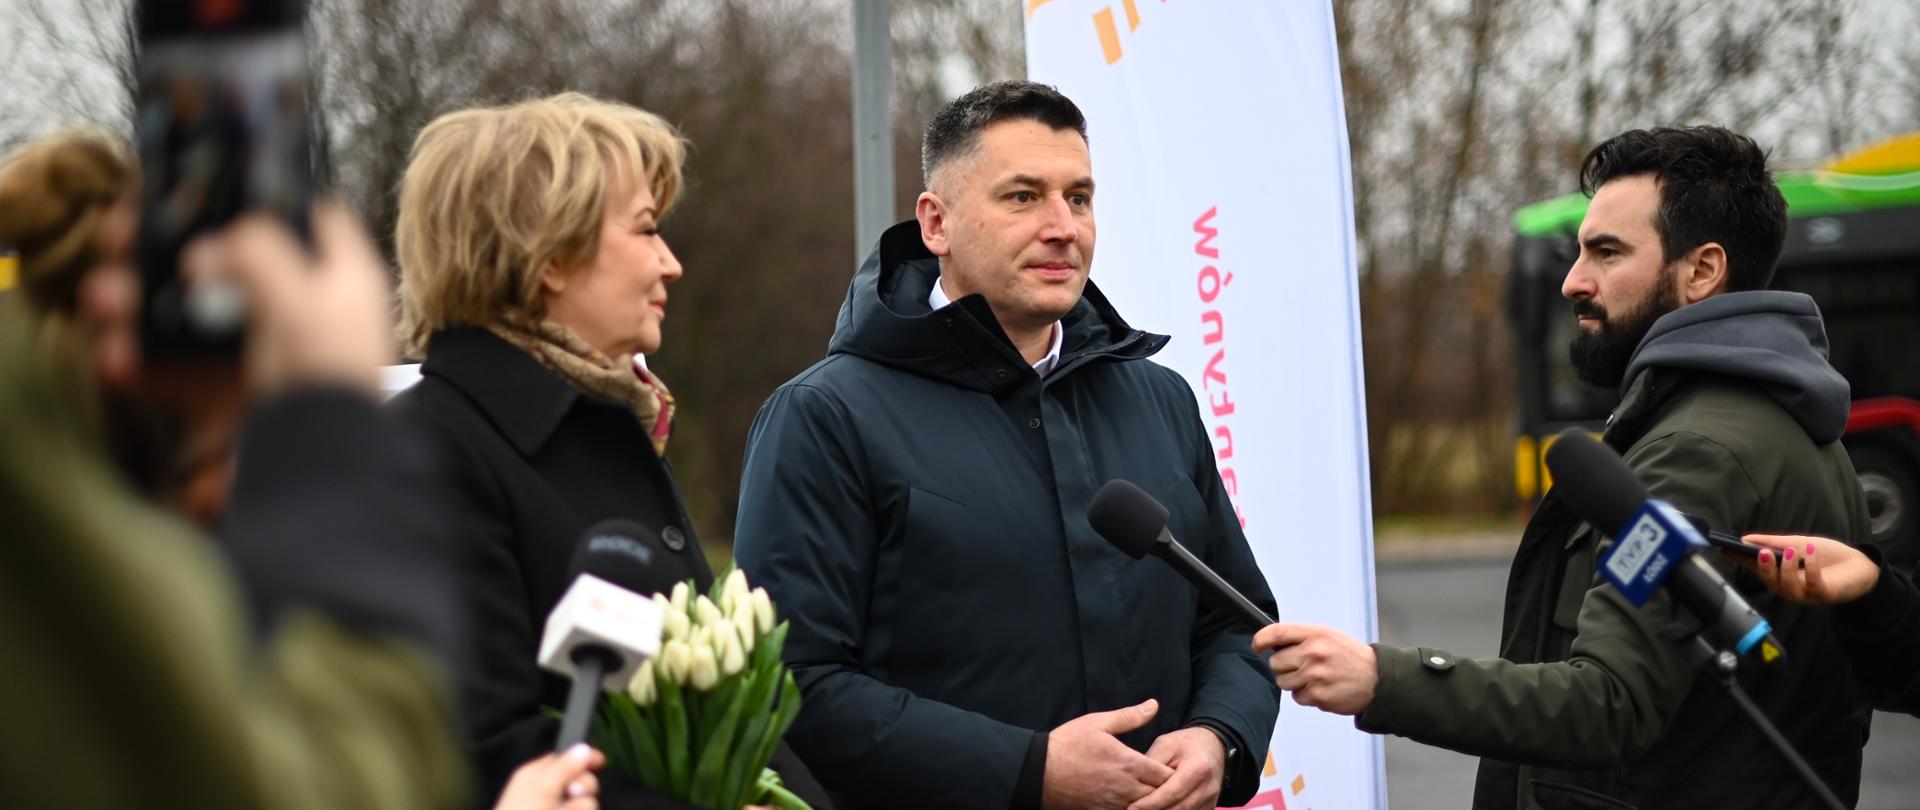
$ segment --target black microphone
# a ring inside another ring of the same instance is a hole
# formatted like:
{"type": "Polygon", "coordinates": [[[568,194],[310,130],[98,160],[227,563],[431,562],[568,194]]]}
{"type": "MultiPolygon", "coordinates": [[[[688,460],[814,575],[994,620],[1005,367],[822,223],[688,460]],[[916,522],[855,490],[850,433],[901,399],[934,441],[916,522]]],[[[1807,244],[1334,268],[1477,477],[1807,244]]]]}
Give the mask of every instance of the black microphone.
{"type": "Polygon", "coordinates": [[[1257,631],[1276,622],[1272,618],[1176,541],[1167,526],[1168,510],[1149,494],[1130,481],[1115,478],[1102,485],[1088,507],[1088,519],[1095,531],[1120,550],[1136,560],[1151,553],[1166,561],[1173,569],[1208,596],[1228,609],[1250,631],[1257,631]]]}
{"type": "Polygon", "coordinates": [[[1709,545],[1691,520],[1667,503],[1652,498],[1620,455],[1576,427],[1563,431],[1546,454],[1546,464],[1554,479],[1553,492],[1577,515],[1616,542],[1598,565],[1604,576],[1636,606],[1644,603],[1654,588],[1664,585],[1717,642],[1714,649],[1731,649],[1740,655],[1759,648],[1762,663],[1771,664],[1784,657],[1784,647],[1772,633],[1770,623],[1746,602],[1698,552],[1709,545]]]}
{"type": "Polygon", "coordinates": [[[644,540],[653,534],[631,520],[613,519],[596,524],[580,539],[572,561],[573,582],[548,616],[537,659],[543,668],[573,678],[555,749],[561,752],[585,740],[600,694],[607,689],[623,689],[640,665],[659,652],[662,617],[654,601],[638,592],[644,589],[653,550],[644,540]]]}

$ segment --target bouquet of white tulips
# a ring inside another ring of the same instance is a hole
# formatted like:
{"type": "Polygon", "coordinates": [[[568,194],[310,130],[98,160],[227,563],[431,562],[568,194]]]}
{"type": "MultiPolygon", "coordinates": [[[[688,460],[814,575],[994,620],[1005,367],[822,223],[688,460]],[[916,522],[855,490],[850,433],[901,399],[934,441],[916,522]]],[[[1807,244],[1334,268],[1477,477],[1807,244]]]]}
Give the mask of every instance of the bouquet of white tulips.
{"type": "Polygon", "coordinates": [[[807,810],[808,805],[783,787],[778,774],[767,767],[776,746],[800,709],[799,689],[779,656],[790,625],[782,621],[776,627],[773,603],[764,589],[750,589],[745,574],[736,568],[716,582],[710,594],[694,596],[689,583],[677,583],[670,594],[653,596],[663,613],[663,642],[658,656],[639,667],[625,695],[608,694],[593,729],[591,743],[607,754],[610,763],[651,788],[702,807],[733,810],[749,805],[769,805],[786,810],[807,810]]]}

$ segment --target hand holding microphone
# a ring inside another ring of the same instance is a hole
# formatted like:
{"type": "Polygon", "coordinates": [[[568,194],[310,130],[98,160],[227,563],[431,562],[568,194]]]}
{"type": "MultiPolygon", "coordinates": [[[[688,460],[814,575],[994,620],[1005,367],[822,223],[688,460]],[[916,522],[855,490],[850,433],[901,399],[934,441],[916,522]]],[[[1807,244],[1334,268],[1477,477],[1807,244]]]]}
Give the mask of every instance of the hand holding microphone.
{"type": "Polygon", "coordinates": [[[1136,560],[1150,553],[1164,560],[1209,599],[1231,611],[1245,628],[1256,633],[1252,647],[1257,652],[1275,649],[1268,662],[1279,688],[1293,693],[1296,703],[1345,715],[1359,714],[1369,704],[1378,681],[1378,666],[1373,648],[1336,630],[1314,625],[1278,623],[1183,547],[1167,528],[1168,510],[1135,484],[1117,478],[1104,484],[1090,503],[1088,518],[1097,533],[1136,560]]]}
{"type": "Polygon", "coordinates": [[[1298,704],[1345,716],[1357,716],[1369,706],[1379,683],[1378,657],[1372,647],[1332,628],[1314,625],[1281,623],[1265,627],[1253,637],[1253,648],[1257,651],[1273,650],[1268,662],[1278,687],[1290,693],[1298,704]]]}
{"type": "Polygon", "coordinates": [[[582,743],[562,753],[548,754],[523,764],[516,770],[495,805],[494,810],[577,810],[597,810],[599,782],[594,772],[605,765],[605,755],[582,743]]]}

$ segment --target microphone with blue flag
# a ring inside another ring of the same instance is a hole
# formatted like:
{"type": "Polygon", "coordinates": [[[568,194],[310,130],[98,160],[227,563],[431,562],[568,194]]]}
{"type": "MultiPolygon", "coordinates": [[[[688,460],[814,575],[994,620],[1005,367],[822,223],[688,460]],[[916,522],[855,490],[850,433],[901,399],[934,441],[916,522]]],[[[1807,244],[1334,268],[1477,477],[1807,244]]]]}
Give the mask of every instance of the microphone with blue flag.
{"type": "Polygon", "coordinates": [[[1605,579],[1636,607],[1643,605],[1659,587],[1666,587],[1689,613],[1702,624],[1701,632],[1716,649],[1754,655],[1765,665],[1784,659],[1784,649],[1769,624],[1699,553],[1711,547],[1689,518],[1666,502],[1652,498],[1619,454],[1575,427],[1562,433],[1546,453],[1546,464],[1554,480],[1553,491],[1575,514],[1615,541],[1597,565],[1605,579]]]}

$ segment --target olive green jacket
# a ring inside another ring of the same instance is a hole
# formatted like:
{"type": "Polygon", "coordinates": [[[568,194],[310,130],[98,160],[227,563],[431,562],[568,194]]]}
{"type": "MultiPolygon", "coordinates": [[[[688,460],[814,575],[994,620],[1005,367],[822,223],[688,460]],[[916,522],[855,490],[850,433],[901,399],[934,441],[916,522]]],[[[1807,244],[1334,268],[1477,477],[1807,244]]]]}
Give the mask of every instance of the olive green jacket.
{"type": "Polygon", "coordinates": [[[256,636],[242,594],[222,555],[207,539],[134,497],[106,461],[84,416],[86,395],[33,345],[19,323],[0,320],[0,568],[0,806],[104,808],[429,808],[458,806],[467,799],[466,773],[454,745],[436,666],[410,646],[351,631],[310,611],[290,610],[275,621],[271,635],[256,636]]]}
{"type": "MultiPolygon", "coordinates": [[[[1499,659],[1470,660],[1439,649],[1377,646],[1381,682],[1357,726],[1483,757],[1474,808],[1795,808],[1814,805],[1796,776],[1710,679],[1697,677],[1691,661],[1661,633],[1674,617],[1674,604],[1663,591],[1637,609],[1596,574],[1595,561],[1607,545],[1549,492],[1525,532],[1510,572],[1499,659]]],[[[1727,318],[1747,327],[1798,329],[1818,359],[1775,351],[1749,357],[1755,363],[1682,360],[1630,369],[1628,389],[1605,434],[1653,494],[1720,530],[1866,537],[1865,503],[1839,436],[1845,421],[1846,384],[1824,366],[1824,338],[1811,302],[1743,292],[1763,299],[1682,308],[1694,326],[1727,318]]],[[[1776,598],[1717,553],[1706,556],[1772,622],[1788,653],[1783,663],[1743,660],[1739,681],[1844,800],[1855,801],[1869,712],[1831,631],[1825,609],[1801,608],[1776,598]]],[[[1704,329],[1706,344],[1739,344],[1750,336],[1704,329]]],[[[1637,357],[1664,345],[1659,324],[1637,357]]]]}

